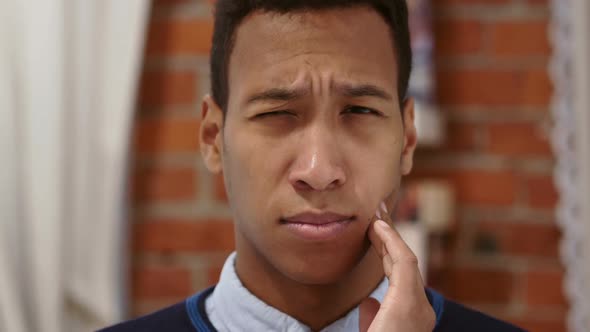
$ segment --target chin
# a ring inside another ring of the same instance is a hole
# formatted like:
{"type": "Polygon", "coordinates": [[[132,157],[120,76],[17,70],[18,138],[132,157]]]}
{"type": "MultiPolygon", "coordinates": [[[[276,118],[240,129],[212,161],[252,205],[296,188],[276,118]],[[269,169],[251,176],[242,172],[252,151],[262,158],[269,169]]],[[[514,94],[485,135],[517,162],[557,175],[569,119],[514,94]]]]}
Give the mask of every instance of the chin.
{"type": "Polygon", "coordinates": [[[275,265],[287,277],[301,284],[308,285],[325,285],[337,283],[352,273],[366,255],[369,246],[361,245],[359,246],[341,248],[340,250],[321,248],[313,248],[310,253],[308,249],[304,252],[292,251],[285,255],[279,264],[275,265]]]}

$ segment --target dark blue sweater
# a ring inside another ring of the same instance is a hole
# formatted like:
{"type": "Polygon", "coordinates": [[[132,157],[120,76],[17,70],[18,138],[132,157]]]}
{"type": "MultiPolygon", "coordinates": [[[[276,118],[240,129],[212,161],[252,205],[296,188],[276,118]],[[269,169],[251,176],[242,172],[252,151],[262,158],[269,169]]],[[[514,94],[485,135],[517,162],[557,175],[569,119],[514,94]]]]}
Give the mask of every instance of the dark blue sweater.
{"type": "MultiPolygon", "coordinates": [[[[100,332],[154,332],[158,331],[175,332],[216,332],[205,311],[205,299],[212,293],[214,288],[212,287],[193,296],[182,302],[148,315],[113,326],[99,331],[100,332]]],[[[426,294],[437,316],[437,323],[433,332],[465,332],[469,331],[486,332],[520,332],[525,331],[521,329],[446,299],[433,290],[427,289],[426,294]]]]}

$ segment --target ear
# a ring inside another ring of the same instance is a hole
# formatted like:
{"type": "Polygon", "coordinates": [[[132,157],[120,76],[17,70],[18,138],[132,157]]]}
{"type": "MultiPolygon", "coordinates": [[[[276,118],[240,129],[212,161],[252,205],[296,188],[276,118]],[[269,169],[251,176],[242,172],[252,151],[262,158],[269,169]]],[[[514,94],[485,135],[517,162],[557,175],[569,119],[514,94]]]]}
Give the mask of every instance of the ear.
{"type": "Polygon", "coordinates": [[[210,95],[206,95],[203,100],[202,105],[202,117],[199,134],[200,144],[200,150],[207,169],[213,173],[220,173],[223,167],[222,163],[223,147],[223,125],[224,115],[221,109],[210,95]]]}
{"type": "Polygon", "coordinates": [[[417,142],[417,134],[415,125],[414,106],[414,99],[410,97],[405,100],[403,107],[403,120],[404,130],[404,144],[401,156],[401,171],[402,175],[408,175],[413,167],[413,162],[414,152],[416,148],[417,142]]]}

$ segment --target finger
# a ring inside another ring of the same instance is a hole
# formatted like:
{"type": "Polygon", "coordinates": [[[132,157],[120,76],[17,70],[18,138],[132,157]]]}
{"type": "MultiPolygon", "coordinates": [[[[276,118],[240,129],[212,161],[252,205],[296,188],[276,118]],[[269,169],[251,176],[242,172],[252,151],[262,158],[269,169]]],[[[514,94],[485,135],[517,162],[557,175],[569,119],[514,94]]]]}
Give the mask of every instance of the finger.
{"type": "Polygon", "coordinates": [[[385,222],[393,227],[393,221],[391,215],[388,210],[386,205],[385,202],[381,202],[378,208],[379,215],[378,213],[379,218],[378,219],[385,221],[385,222]]]}
{"type": "Polygon", "coordinates": [[[375,299],[370,297],[362,301],[359,307],[359,332],[367,332],[376,315],[379,310],[380,306],[379,302],[375,299]]]}
{"type": "Polygon", "coordinates": [[[368,236],[371,242],[374,249],[378,255],[382,260],[383,267],[385,274],[388,278],[391,277],[392,270],[393,266],[393,261],[391,257],[387,251],[384,243],[381,239],[379,235],[375,232],[375,227],[374,222],[377,220],[389,220],[391,224],[391,219],[384,203],[382,201],[377,209],[373,218],[373,223],[369,226],[368,236]]]}
{"type": "MultiPolygon", "coordinates": [[[[432,310],[425,293],[417,262],[416,257],[396,230],[390,226],[392,222],[391,218],[385,207],[380,207],[379,220],[373,221],[369,235],[376,250],[383,262],[383,267],[389,280],[390,286],[376,315],[363,313],[362,324],[359,317],[359,326],[362,332],[367,320],[371,319],[370,331],[395,330],[404,331],[417,330],[409,327],[428,321],[422,318],[427,316],[422,309],[427,308],[432,310]],[[414,318],[408,317],[410,313],[414,318]]],[[[362,310],[371,313],[369,307],[362,310]]],[[[432,327],[418,330],[432,330],[432,327]]]]}
{"type": "Polygon", "coordinates": [[[405,285],[404,289],[411,291],[416,288],[422,288],[423,284],[418,267],[417,258],[393,226],[393,221],[389,212],[384,202],[381,202],[375,214],[378,219],[374,221],[369,230],[369,237],[376,251],[382,260],[383,267],[385,274],[390,281],[390,284],[397,284],[401,282],[405,285]],[[410,282],[414,281],[415,286],[413,287],[408,283],[402,281],[406,279],[410,282]],[[394,270],[396,274],[400,274],[402,276],[394,276],[394,270]],[[399,265],[394,269],[395,264],[399,265]]]}
{"type": "Polygon", "coordinates": [[[385,253],[384,248],[384,244],[381,240],[381,238],[377,234],[375,230],[375,226],[374,224],[377,219],[376,219],[370,223],[368,230],[368,236],[373,248],[378,255],[378,256],[382,258],[385,253]]]}
{"type": "Polygon", "coordinates": [[[378,236],[383,245],[382,253],[384,250],[385,252],[383,256],[388,255],[391,259],[396,269],[394,273],[394,277],[401,277],[401,275],[408,275],[408,273],[415,275],[419,273],[418,269],[417,258],[401,237],[397,231],[381,220],[377,220],[374,226],[376,235],[378,236]],[[400,268],[410,270],[399,271],[400,268]]]}
{"type": "Polygon", "coordinates": [[[387,222],[392,221],[383,202],[381,202],[377,208],[375,214],[371,219],[371,223],[368,230],[368,236],[372,244],[374,249],[381,258],[386,255],[386,251],[384,245],[379,236],[375,233],[374,224],[375,220],[383,220],[387,222]]]}
{"type": "Polygon", "coordinates": [[[389,254],[393,263],[404,263],[407,261],[415,266],[419,277],[418,263],[415,255],[393,226],[393,221],[385,203],[381,202],[378,209],[379,215],[383,218],[379,218],[385,222],[376,228],[376,233],[383,244],[383,256],[389,254]],[[385,231],[381,234],[379,233],[385,231]]]}

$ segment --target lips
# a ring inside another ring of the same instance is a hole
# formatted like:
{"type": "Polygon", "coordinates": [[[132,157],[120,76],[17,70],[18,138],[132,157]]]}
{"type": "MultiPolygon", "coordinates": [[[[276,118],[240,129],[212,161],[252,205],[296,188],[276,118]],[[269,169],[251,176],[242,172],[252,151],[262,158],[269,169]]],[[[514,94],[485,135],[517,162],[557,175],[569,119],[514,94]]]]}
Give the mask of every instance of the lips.
{"type": "Polygon", "coordinates": [[[306,212],[281,219],[281,224],[285,226],[292,234],[304,240],[313,241],[326,241],[337,237],[344,232],[355,218],[354,216],[341,214],[330,212],[322,212],[318,213],[314,212],[306,212]]]}
{"type": "Polygon", "coordinates": [[[284,218],[283,221],[289,223],[301,223],[318,225],[322,225],[335,222],[339,222],[347,220],[352,218],[353,216],[348,215],[343,215],[335,213],[329,212],[316,213],[312,212],[304,212],[306,213],[301,213],[288,218],[284,218]]]}

